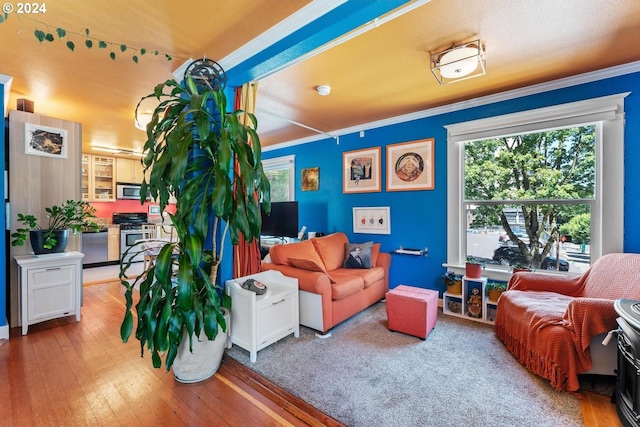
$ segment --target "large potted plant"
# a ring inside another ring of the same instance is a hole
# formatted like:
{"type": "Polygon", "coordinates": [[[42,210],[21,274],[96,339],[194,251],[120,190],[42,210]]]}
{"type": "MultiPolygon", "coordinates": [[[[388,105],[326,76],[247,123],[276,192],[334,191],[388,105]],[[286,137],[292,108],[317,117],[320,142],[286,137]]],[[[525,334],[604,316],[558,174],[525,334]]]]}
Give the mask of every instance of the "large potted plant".
{"type": "Polygon", "coordinates": [[[148,126],[143,161],[145,172],[149,172],[141,186],[141,203],[150,194],[165,211],[170,195],[176,198],[176,213],[170,214],[177,236],[177,242],[165,244],[160,250],[155,261],[143,274],[132,280],[126,279],[130,262],[121,263],[121,282],[124,286],[126,307],[121,329],[121,339],[126,342],[134,330],[134,288],[139,287],[139,300],[136,305],[135,337],[140,341],[142,354],[146,349],[151,353],[153,366],[160,369],[163,358],[166,371],[172,368],[177,381],[192,382],[203,380],[213,375],[219,367],[226,338],[226,323],[222,289],[216,276],[223,257],[224,243],[227,234],[233,244],[237,244],[241,233],[248,242],[259,236],[261,227],[261,201],[268,212],[270,205],[269,184],[262,167],[260,141],[256,132],[257,122],[254,115],[241,111],[227,112],[226,99],[222,88],[215,81],[207,85],[197,84],[187,75],[184,87],[172,79],[156,86],[153,94],[143,98],[156,97],[159,103],[148,126]],[[223,339],[219,356],[213,359],[208,350],[200,351],[194,348],[197,343],[221,342],[215,338],[221,335],[223,339]],[[242,124],[242,114],[249,118],[250,125],[242,124]],[[178,363],[190,358],[185,369],[178,363]],[[209,362],[209,366],[194,366],[201,362],[209,362]]]}
{"type": "Polygon", "coordinates": [[[97,230],[100,226],[95,222],[97,218],[95,214],[96,210],[86,201],[67,200],[60,205],[54,205],[45,208],[47,221],[40,224],[35,216],[31,214],[18,213],[17,220],[23,225],[11,234],[13,246],[23,246],[28,236],[35,255],[42,254],[62,252],[66,249],[70,229],[74,233],[86,230],[97,230]]]}

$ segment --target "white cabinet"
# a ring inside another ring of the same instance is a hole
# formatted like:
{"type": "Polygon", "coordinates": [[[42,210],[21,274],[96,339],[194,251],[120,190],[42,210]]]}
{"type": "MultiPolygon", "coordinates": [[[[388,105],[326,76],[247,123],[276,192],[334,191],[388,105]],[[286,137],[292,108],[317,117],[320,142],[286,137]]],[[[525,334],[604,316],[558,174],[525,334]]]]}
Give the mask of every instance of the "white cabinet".
{"type": "Polygon", "coordinates": [[[232,301],[230,329],[230,343],[235,344],[250,352],[251,363],[256,361],[258,351],[279,340],[293,333],[295,337],[299,337],[299,311],[298,280],[284,275],[277,271],[271,270],[236,279],[227,280],[225,284],[226,291],[232,301]],[[265,284],[267,288],[267,292],[263,296],[242,288],[242,283],[250,277],[265,284]]]}
{"type": "Polygon", "coordinates": [[[25,255],[13,257],[18,265],[22,334],[26,335],[29,325],[40,322],[70,315],[75,315],[77,321],[80,321],[80,315],[82,284],[82,266],[81,262],[84,254],[72,251],[53,254],[39,255],[25,255]]]}
{"type": "Polygon", "coordinates": [[[462,282],[462,293],[458,295],[447,292],[443,293],[443,313],[449,315],[460,317],[475,321],[494,324],[496,315],[497,303],[488,299],[486,286],[487,282],[487,278],[469,278],[463,275],[462,282]]]}

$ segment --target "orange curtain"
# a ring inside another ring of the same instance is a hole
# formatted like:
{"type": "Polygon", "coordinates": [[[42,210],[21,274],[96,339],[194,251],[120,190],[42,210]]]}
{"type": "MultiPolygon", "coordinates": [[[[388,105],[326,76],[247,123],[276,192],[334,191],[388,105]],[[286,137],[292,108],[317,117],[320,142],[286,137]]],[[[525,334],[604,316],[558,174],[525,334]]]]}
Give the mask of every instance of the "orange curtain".
{"type": "MultiPolygon", "coordinates": [[[[234,278],[242,277],[248,275],[260,272],[260,265],[261,257],[259,247],[259,243],[257,239],[250,243],[245,240],[244,236],[240,235],[239,243],[234,248],[234,278]]],[[[241,87],[237,87],[235,93],[235,110],[239,109],[251,113],[255,113],[255,107],[257,88],[258,82],[246,83],[241,87]]],[[[249,119],[245,116],[241,118],[244,124],[250,124],[249,119]]],[[[234,167],[239,174],[237,162],[234,167]]]]}

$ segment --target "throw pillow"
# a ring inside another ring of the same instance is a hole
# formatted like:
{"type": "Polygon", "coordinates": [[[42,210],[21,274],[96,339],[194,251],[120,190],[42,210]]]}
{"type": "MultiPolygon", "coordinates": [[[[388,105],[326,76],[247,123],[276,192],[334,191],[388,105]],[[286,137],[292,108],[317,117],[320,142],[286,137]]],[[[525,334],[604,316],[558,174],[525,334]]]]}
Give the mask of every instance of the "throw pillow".
{"type": "Polygon", "coordinates": [[[362,244],[348,243],[345,244],[345,259],[343,263],[343,268],[364,268],[368,269],[372,267],[371,260],[371,254],[373,242],[367,242],[362,244]]]}

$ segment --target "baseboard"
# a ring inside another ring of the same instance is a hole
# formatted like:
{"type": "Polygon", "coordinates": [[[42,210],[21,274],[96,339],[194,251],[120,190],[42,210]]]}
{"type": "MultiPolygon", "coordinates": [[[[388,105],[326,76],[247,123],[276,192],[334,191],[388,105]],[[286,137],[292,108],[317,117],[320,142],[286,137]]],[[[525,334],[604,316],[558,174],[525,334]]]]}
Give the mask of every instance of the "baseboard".
{"type": "Polygon", "coordinates": [[[0,326],[0,339],[9,339],[9,332],[10,330],[9,325],[7,319],[5,319],[5,324],[4,326],[0,326]]]}

